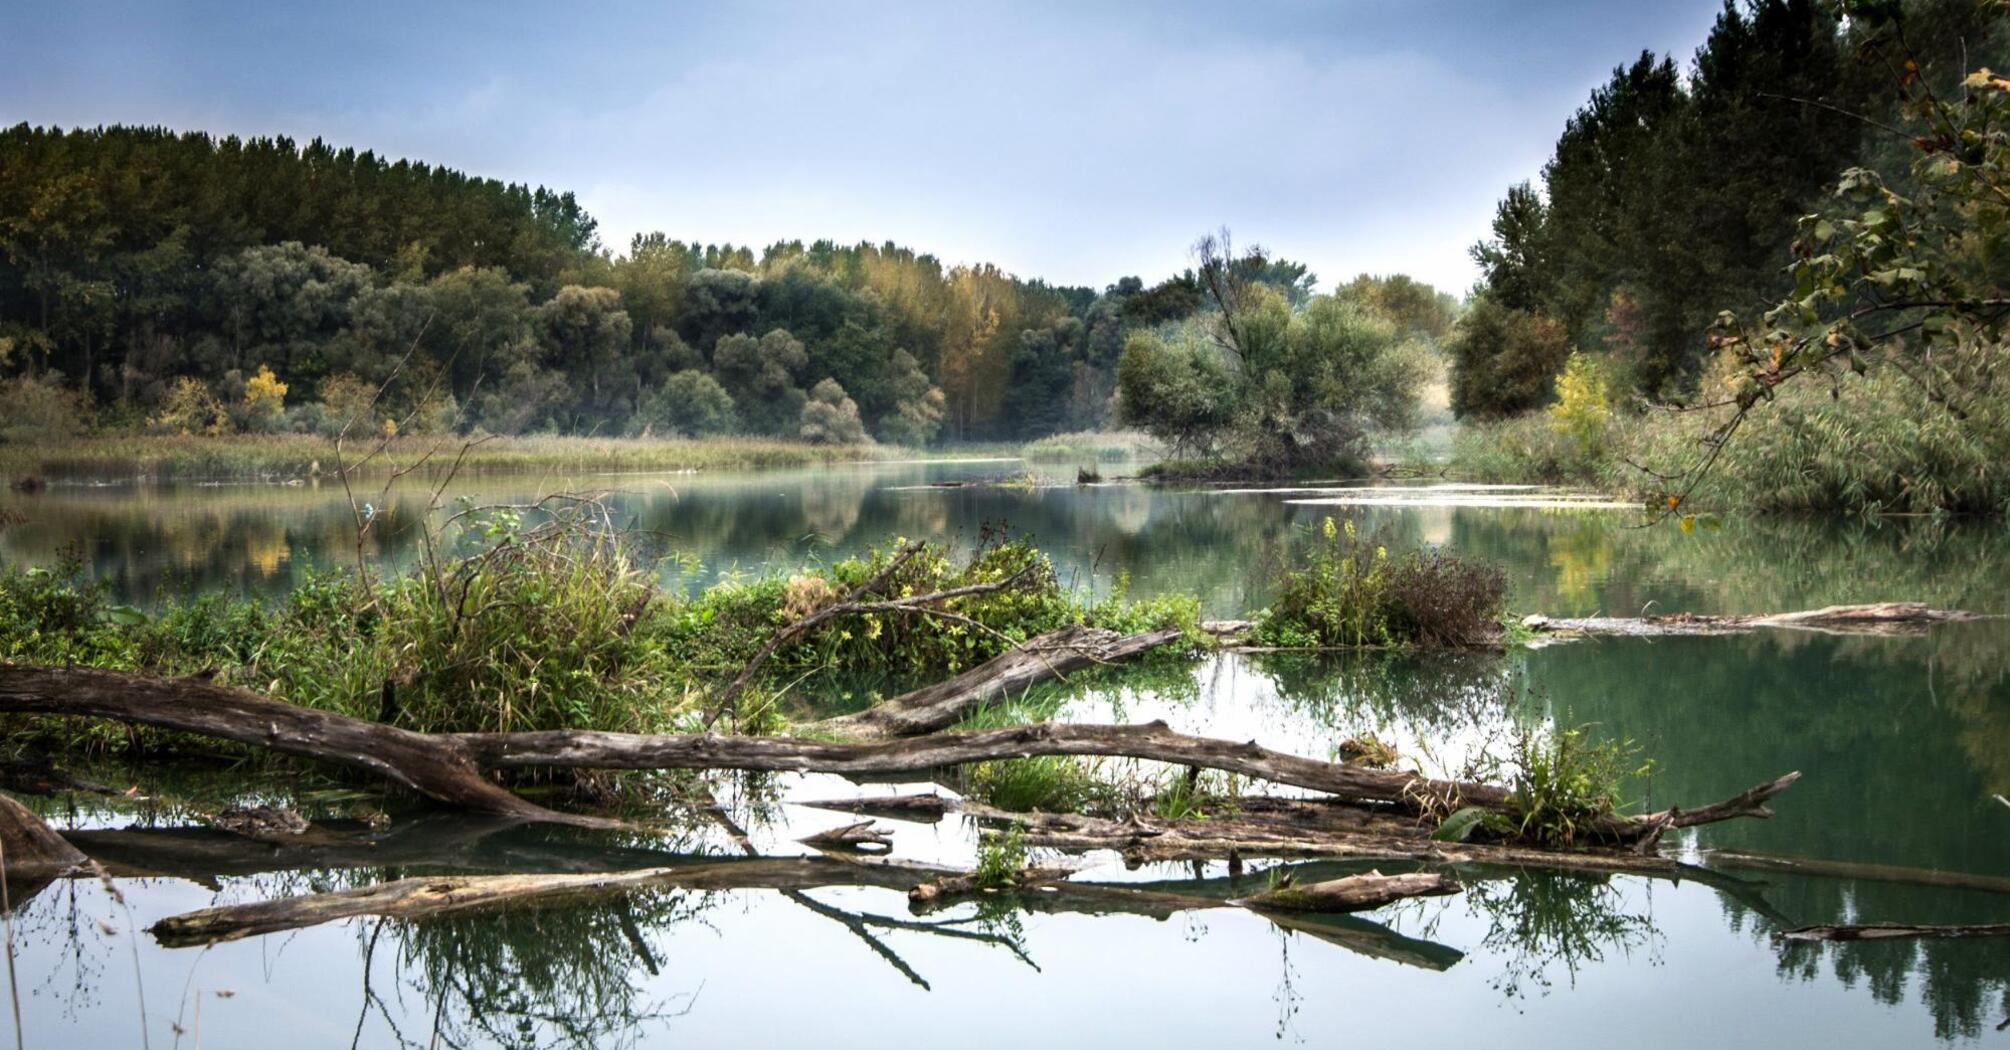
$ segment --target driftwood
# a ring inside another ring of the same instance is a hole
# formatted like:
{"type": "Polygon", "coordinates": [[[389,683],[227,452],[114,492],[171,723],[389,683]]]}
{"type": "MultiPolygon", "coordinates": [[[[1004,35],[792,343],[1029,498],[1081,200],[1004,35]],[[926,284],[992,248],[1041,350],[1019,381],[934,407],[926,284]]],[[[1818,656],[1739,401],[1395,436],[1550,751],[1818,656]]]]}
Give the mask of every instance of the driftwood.
{"type": "Polygon", "coordinates": [[[802,843],[823,850],[863,853],[887,853],[893,848],[890,833],[877,827],[869,820],[819,832],[797,840],[802,843]]]}
{"type": "Polygon", "coordinates": [[[979,707],[1023,693],[1033,686],[1089,667],[1120,662],[1176,641],[1183,633],[1175,627],[1128,636],[1078,624],[1037,637],[955,677],[884,702],[862,712],[825,720],[817,726],[853,739],[883,739],[913,736],[948,728],[979,707]]]}
{"type": "Polygon", "coordinates": [[[1741,634],[1768,629],[1792,629],[1838,634],[1875,635],[1906,635],[1922,633],[1935,624],[1981,619],[1977,614],[1956,610],[1939,610],[1919,602],[1889,602],[1831,606],[1813,610],[1763,615],[1717,615],[1678,613],[1637,617],[1554,618],[1537,615],[1524,618],[1521,625],[1539,634],[1561,637],[1611,636],[1644,637],[1741,634]]]}
{"type": "Polygon", "coordinates": [[[2010,923],[1988,924],[1927,924],[1872,923],[1868,924],[1836,924],[1808,926],[1776,932],[1775,939],[1785,941],[1841,941],[1942,938],[2010,937],[2010,923]]]}
{"type": "Polygon", "coordinates": [[[17,902],[31,897],[50,881],[86,868],[88,861],[84,855],[19,801],[0,793],[0,878],[4,878],[10,909],[17,902]]]}
{"type": "Polygon", "coordinates": [[[1371,909],[1414,896],[1455,894],[1462,888],[1454,878],[1440,872],[1421,872],[1387,875],[1375,872],[1303,885],[1282,884],[1235,902],[1254,909],[1299,912],[1351,912],[1371,909]]]}
{"type": "Polygon", "coordinates": [[[796,804],[810,807],[876,817],[887,817],[923,823],[937,823],[949,812],[957,808],[960,803],[935,791],[915,794],[801,802],[796,804]]]}
{"type": "MultiPolygon", "coordinates": [[[[515,795],[489,778],[493,771],[536,769],[729,769],[776,772],[822,772],[866,776],[924,773],[966,763],[1055,755],[1128,758],[1223,771],[1354,800],[1444,812],[1464,805],[1511,809],[1510,792],[1499,785],[1458,782],[1291,755],[1257,745],[1176,733],[1161,721],[1137,725],[1033,725],[936,733],[913,738],[856,742],[703,734],[644,735],[582,730],[501,733],[426,734],[284,703],[198,678],[163,679],[103,670],[0,665],[0,711],[102,718],[211,736],[371,772],[456,808],[505,817],[593,826],[615,825],[614,820],[552,811],[515,795]]],[[[1589,829],[1602,839],[1651,847],[1665,830],[1745,816],[1770,816],[1766,802],[1799,777],[1791,773],[1721,802],[1695,809],[1612,817],[1589,829]]]]}
{"type": "Polygon", "coordinates": [[[1048,866],[1025,866],[1015,873],[1002,885],[986,885],[977,873],[969,872],[942,876],[915,886],[908,893],[910,903],[920,909],[937,906],[959,897],[987,890],[1026,890],[1056,883],[1075,873],[1074,869],[1048,866]]]}
{"type": "Polygon", "coordinates": [[[1701,855],[1702,863],[1714,868],[1744,869],[1836,878],[1963,889],[2010,895],[2010,876],[1995,875],[1860,862],[1838,861],[1713,849],[1701,855]]]}

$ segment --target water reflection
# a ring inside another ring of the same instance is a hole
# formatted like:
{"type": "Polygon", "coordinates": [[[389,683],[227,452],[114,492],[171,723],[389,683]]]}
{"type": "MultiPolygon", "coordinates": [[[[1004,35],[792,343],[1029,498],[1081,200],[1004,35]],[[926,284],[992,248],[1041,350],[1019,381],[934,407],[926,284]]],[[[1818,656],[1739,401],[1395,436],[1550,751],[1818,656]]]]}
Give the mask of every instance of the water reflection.
{"type": "MultiPolygon", "coordinates": [[[[2010,944],[1982,941],[1774,946],[1776,927],[1842,921],[2002,921],[2002,897],[1955,889],[1788,875],[1655,880],[1473,871],[1467,894],[1353,919],[1270,920],[1221,908],[1078,909],[1035,898],[912,917],[895,887],[684,889],[606,904],[431,923],[361,923],[195,951],[169,951],[133,934],[157,917],[210,904],[443,871],[603,870],[661,864],[665,855],[737,859],[733,839],[705,826],[646,841],[579,839],[402,817],[360,853],[264,857],[231,868],[210,832],[121,825],[186,823],[190,810],[63,816],[125,834],[124,907],[93,881],[52,885],[16,914],[29,1031],[76,1045],[130,1044],[141,983],[154,1019],[202,1014],[205,1043],[261,1046],[271,1031],[299,1032],[299,1042],[530,1046],[812,1041],[866,1045],[955,1030],[977,1043],[1248,1042],[1252,1035],[1365,1042],[1605,1045],[1616,1030],[1640,1042],[1769,1041],[1867,1045],[1984,1038],[2010,1014],[2010,944]],[[1642,1030],[1640,1010],[1680,988],[1718,1007],[1675,1031],[1642,1030]],[[178,870],[161,866],[168,850],[205,858],[178,870]]],[[[1657,769],[1636,791],[1649,806],[1718,798],[1789,768],[1806,773],[1769,820],[1722,824],[1696,836],[1694,845],[1989,874],[2010,871],[2010,812],[1989,798],[2010,791],[2010,628],[1986,621],[1901,639],[1792,634],[1586,642],[1511,654],[1214,657],[1190,673],[1076,687],[1064,713],[1092,720],[1165,718],[1176,727],[1321,756],[1362,731],[1382,735],[1412,759],[1445,764],[1515,728],[1555,722],[1641,743],[1657,769]]],[[[970,541],[984,522],[1008,522],[1054,552],[1064,582],[1200,593],[1212,614],[1239,615],[1265,602],[1263,578],[1330,508],[1287,506],[1278,497],[1115,487],[927,487],[999,467],[933,464],[656,479],[469,479],[447,495],[518,501],[561,487],[622,487],[614,502],[630,526],[703,564],[678,584],[840,555],[902,535],[970,541]]],[[[1517,608],[1567,614],[1665,609],[1750,613],[1885,598],[2000,613],[2010,548],[2001,529],[1729,522],[1716,529],[1626,529],[1604,514],[1444,507],[1374,507],[1357,512],[1393,548],[1443,542],[1508,565],[1517,608]]],[[[2,497],[0,560],[42,563],[74,541],[97,573],[137,599],[195,588],[277,595],[310,567],[353,556],[349,511],[338,487],[71,489],[2,497]]],[[[736,819],[765,854],[785,845],[812,819],[794,800],[832,792],[778,776],[746,779],[729,796],[736,819]]],[[[1213,867],[1124,872],[1108,864],[1091,874],[1217,902],[1255,888],[1213,867]]],[[[371,552],[392,563],[414,557],[424,493],[385,500],[371,552]]],[[[952,824],[899,831],[901,856],[968,864],[971,829],[952,824]]],[[[841,695],[805,694],[809,711],[902,683],[824,683],[841,695]]]]}

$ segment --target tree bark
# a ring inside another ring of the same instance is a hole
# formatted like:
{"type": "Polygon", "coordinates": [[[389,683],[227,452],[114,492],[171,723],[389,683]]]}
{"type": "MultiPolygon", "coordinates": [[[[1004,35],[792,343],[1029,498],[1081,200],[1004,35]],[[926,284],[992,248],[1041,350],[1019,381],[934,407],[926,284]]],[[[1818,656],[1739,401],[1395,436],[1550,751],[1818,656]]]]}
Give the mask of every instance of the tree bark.
{"type": "MultiPolygon", "coordinates": [[[[818,772],[865,776],[921,773],[968,763],[1043,756],[1117,757],[1219,770],[1353,800],[1448,812],[1464,805],[1511,809],[1511,793],[1503,786],[1453,781],[1289,755],[1259,745],[1179,734],[1160,721],[1138,725],[1032,725],[938,733],[906,739],[848,742],[707,734],[641,735],[588,730],[556,730],[509,733],[425,734],[288,704],[198,679],[159,679],[113,671],[0,665],[0,711],[103,718],[217,737],[284,753],[326,760],[382,776],[442,803],[485,814],[590,826],[619,826],[615,821],[548,810],[516,796],[484,776],[485,771],[533,769],[731,769],[774,772],[818,772]]],[[[1745,816],[1769,816],[1765,802],[1793,783],[1799,773],[1791,773],[1728,800],[1699,808],[1608,819],[1595,829],[1603,838],[1651,847],[1665,829],[1745,816]]]]}
{"type": "Polygon", "coordinates": [[[1177,640],[1183,633],[1176,627],[1129,636],[1076,624],[1041,636],[941,683],[918,689],[858,713],[825,720],[817,725],[853,739],[868,740],[914,736],[948,728],[985,704],[1009,699],[1037,685],[1083,669],[1127,660],[1177,640]]]}
{"type": "Polygon", "coordinates": [[[524,800],[486,778],[462,745],[452,736],[418,733],[364,720],[284,703],[198,678],[164,679],[106,670],[0,665],[0,711],[46,715],[95,717],[225,739],[282,753],[327,761],[380,776],[434,800],[472,812],[590,826],[610,826],[619,822],[556,812],[524,800]]]}
{"type": "Polygon", "coordinates": [[[66,875],[88,863],[86,857],[24,805],[10,796],[0,794],[0,876],[8,880],[10,886],[31,884],[66,875]]]}
{"type": "Polygon", "coordinates": [[[1454,894],[1461,891],[1459,883],[1449,875],[1436,872],[1417,872],[1394,875],[1370,873],[1300,886],[1292,885],[1275,887],[1236,902],[1253,909],[1299,912],[1350,912],[1373,909],[1399,900],[1417,896],[1454,894]]]}
{"type": "Polygon", "coordinates": [[[1965,611],[1936,609],[1920,602],[1888,602],[1831,606],[1813,610],[1761,615],[1717,615],[1677,613],[1630,618],[1618,617],[1556,618],[1535,615],[1524,619],[1523,625],[1539,633],[1563,636],[1607,636],[1650,637],[1678,635],[1716,635],[1746,633],[1771,628],[1807,630],[1839,634],[1905,635],[1922,633],[1937,623],[1979,620],[1979,615],[1965,611]]]}

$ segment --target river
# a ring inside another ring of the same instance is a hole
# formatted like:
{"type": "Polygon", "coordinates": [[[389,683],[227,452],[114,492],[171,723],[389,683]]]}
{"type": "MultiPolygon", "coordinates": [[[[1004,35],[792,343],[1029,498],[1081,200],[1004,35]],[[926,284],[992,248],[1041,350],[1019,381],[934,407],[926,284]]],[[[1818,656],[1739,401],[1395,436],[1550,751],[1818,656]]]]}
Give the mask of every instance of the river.
{"type": "MultiPolygon", "coordinates": [[[[549,870],[583,858],[731,853],[720,825],[702,819],[647,838],[519,828],[492,834],[450,818],[397,815],[423,837],[468,843],[410,861],[59,883],[18,905],[10,928],[28,1045],[127,1046],[156,1045],[244,1046],[1098,1045],[1905,1046],[2001,1044],[2010,1039],[2010,942],[1991,939],[1781,947],[1769,935],[1780,921],[2010,921],[2010,897],[1890,882],[1738,871],[1739,892],[1699,882],[1487,872],[1458,897],[1413,900],[1321,931],[1293,932],[1250,912],[960,908],[917,919],[897,891],[864,887],[664,891],[617,903],[416,924],[358,921],[196,949],[166,949],[140,931],[160,917],[207,905],[439,871],[549,870]]],[[[1583,641],[1496,655],[1213,656],[1186,679],[1089,689],[1069,701],[1070,715],[1108,720],[1164,717],[1175,726],[1324,757],[1343,737],[1373,729],[1415,755],[1480,746],[1511,726],[1548,722],[1636,743],[1654,768],[1633,787],[1646,806],[1709,801],[1793,768],[1806,774],[1766,820],[1714,826],[1673,845],[2010,875],[2010,742],[2010,624],[1987,620],[1900,639],[1776,632],[1735,637],[1583,641]]],[[[2009,612],[2010,535],[1997,526],[1727,521],[1642,526],[1627,512],[1420,491],[1336,505],[1331,491],[1159,491],[1134,485],[957,484],[1021,473],[1020,463],[870,464],[765,474],[462,478],[439,501],[519,502],[553,490],[600,490],[678,588],[840,556],[904,535],[971,543],[985,527],[1007,526],[1051,552],[1063,584],[1108,593],[1195,592],[1210,616],[1237,616],[1265,603],[1264,578],[1326,514],[1350,514],[1394,551],[1426,542],[1497,560],[1510,571],[1513,609],[1557,615],[1782,611],[1847,601],[1914,599],[1986,613],[2009,612]]],[[[200,589],[277,596],[307,573],[356,558],[351,497],[321,485],[60,486],[1,499],[0,563],[49,564],[71,555],[137,605],[200,589]]],[[[849,819],[799,801],[885,792],[818,775],[725,784],[727,808],[763,853],[802,853],[794,838],[849,819]]],[[[391,565],[412,559],[432,494],[412,485],[353,494],[376,521],[366,555],[391,565]]],[[[77,800],[50,811],[59,826],[189,835],[187,806],[77,800]]],[[[356,810],[359,793],[313,780],[285,786],[212,773],[183,797],[257,794],[337,817],[356,810]]],[[[1124,866],[1105,860],[1091,877],[1150,882],[1213,898],[1261,888],[1261,871],[1231,881],[1222,865],[1124,866]]],[[[897,823],[896,856],[967,864],[975,834],[954,816],[939,824],[897,823]]]]}

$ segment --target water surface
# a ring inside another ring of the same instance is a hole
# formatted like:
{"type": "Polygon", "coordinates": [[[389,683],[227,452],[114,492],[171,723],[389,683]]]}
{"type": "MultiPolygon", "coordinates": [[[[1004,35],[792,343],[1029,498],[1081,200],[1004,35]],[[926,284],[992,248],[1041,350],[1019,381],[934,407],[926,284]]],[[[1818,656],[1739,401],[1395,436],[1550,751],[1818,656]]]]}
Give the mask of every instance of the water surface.
{"type": "MultiPolygon", "coordinates": [[[[898,892],[866,887],[661,893],[605,905],[412,925],[364,921],[192,950],[161,949],[137,929],[186,909],[431,871],[486,871],[733,852],[718,824],[673,813],[662,837],[611,841],[545,828],[492,834],[453,817],[396,814],[420,835],[458,844],[411,864],[126,879],[49,886],[14,915],[25,1028],[31,1045],[135,1045],[144,1011],[153,1045],[172,1045],[177,1018],[191,1045],[270,1046],[275,1032],[308,1046],[783,1045],[1237,1045],[1604,1046],[2005,1044],[2010,1008],[2010,943],[1961,941],[1780,948],[1769,934],[1782,921],[2010,921],[2010,897],[1897,883],[1739,872],[1740,885],[1478,871],[1466,895],[1408,903],[1308,933],[1230,908],[1163,915],[961,908],[917,919],[898,892]]],[[[1993,620],[1896,640],[1796,633],[1575,643],[1509,655],[1217,656],[1185,678],[1078,691],[1067,703],[1074,717],[1145,719],[1323,757],[1345,736],[1371,729],[1437,762],[1543,721],[1637,742],[1655,769],[1635,790],[1651,806],[1712,800],[1792,768],[1807,774],[1766,820],[1718,826],[1676,844],[2010,875],[2010,766],[2010,629],[1993,620]]],[[[1053,553],[1063,582],[1087,589],[1198,593],[1210,615],[1240,615],[1265,603],[1264,577],[1328,514],[1350,515],[1396,550],[1429,542],[1498,560],[1510,570],[1515,609],[1563,615],[1649,611],[1764,612],[1887,598],[2003,613],[2010,549],[2000,528],[1754,522],[1637,528],[1625,513],[1588,507],[1455,506],[1427,498],[1333,505],[1330,493],[1159,491],[1127,485],[942,486],[1021,470],[997,464],[865,465],[769,474],[464,479],[441,498],[518,503],[555,489],[606,489],[620,519],[666,551],[665,579],[679,586],[843,556],[904,535],[970,544],[986,526],[1010,525],[1053,553]]],[[[356,556],[350,499],[328,484],[57,488],[0,502],[26,520],[0,529],[0,561],[45,564],[72,552],[134,602],[199,588],[277,596],[305,573],[356,556]]],[[[763,853],[800,853],[794,838],[849,819],[796,801],[886,791],[825,776],[724,781],[722,795],[763,853]]],[[[367,554],[392,564],[413,558],[429,492],[362,493],[379,518],[367,554]]],[[[1261,887],[1263,872],[1232,882],[1220,865],[1158,865],[1132,871],[1108,857],[1090,877],[1163,883],[1188,895],[1226,897],[1261,887]]],[[[51,812],[66,828],[185,827],[187,807],[60,804],[51,812]]],[[[974,831],[956,820],[897,826],[896,855],[959,864],[972,859],[974,831]]],[[[292,800],[335,818],[368,804],[338,790],[292,800]]],[[[226,776],[205,793],[274,785],[226,776]]]]}

